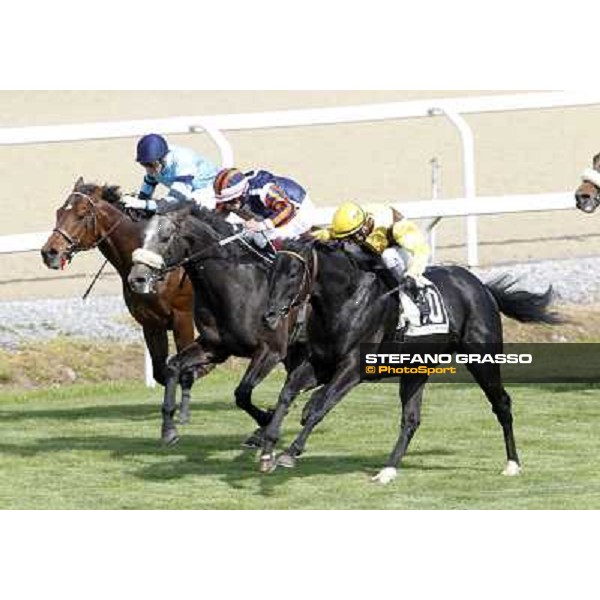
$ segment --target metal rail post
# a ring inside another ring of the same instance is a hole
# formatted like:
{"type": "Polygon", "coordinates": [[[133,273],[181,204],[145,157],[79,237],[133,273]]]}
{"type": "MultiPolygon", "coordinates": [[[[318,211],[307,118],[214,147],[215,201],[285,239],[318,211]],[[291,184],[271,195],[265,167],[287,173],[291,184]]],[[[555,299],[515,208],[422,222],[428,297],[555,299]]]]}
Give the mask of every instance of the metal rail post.
{"type": "Polygon", "coordinates": [[[206,132],[218,148],[221,156],[221,166],[225,168],[233,167],[235,163],[234,158],[234,153],[233,148],[229,141],[222,132],[222,131],[208,121],[199,121],[190,127],[190,132],[195,133],[202,132],[202,131],[206,132]]]}
{"type": "MultiPolygon", "coordinates": [[[[431,198],[434,202],[439,199],[440,191],[440,179],[441,165],[438,159],[435,157],[430,160],[431,172],[431,198]]],[[[431,265],[435,262],[437,241],[436,229],[441,220],[441,217],[436,217],[428,224],[427,228],[429,236],[429,244],[431,249],[429,261],[431,265]]]]}
{"type": "MultiPolygon", "coordinates": [[[[457,112],[445,107],[441,106],[430,109],[429,114],[433,116],[445,115],[457,129],[460,135],[463,153],[463,176],[464,196],[467,201],[474,201],[476,197],[475,164],[474,136],[471,128],[463,117],[457,112]]],[[[478,249],[478,225],[476,216],[470,215],[466,217],[467,237],[467,263],[470,267],[478,266],[479,262],[478,249]]]]}

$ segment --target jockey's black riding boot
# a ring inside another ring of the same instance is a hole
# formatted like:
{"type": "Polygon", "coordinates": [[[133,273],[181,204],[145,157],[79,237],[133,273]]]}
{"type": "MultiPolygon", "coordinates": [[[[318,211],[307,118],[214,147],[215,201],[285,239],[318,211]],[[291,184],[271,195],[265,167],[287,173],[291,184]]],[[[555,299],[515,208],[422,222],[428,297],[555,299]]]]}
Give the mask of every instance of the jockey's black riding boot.
{"type": "Polygon", "coordinates": [[[421,324],[425,324],[429,322],[430,308],[425,296],[425,290],[417,284],[416,280],[411,275],[405,275],[403,281],[403,288],[409,295],[419,310],[421,317],[421,324]]]}
{"type": "Polygon", "coordinates": [[[425,292],[425,288],[420,287],[417,291],[417,305],[421,314],[421,324],[424,325],[430,323],[430,306],[426,299],[425,292]]]}

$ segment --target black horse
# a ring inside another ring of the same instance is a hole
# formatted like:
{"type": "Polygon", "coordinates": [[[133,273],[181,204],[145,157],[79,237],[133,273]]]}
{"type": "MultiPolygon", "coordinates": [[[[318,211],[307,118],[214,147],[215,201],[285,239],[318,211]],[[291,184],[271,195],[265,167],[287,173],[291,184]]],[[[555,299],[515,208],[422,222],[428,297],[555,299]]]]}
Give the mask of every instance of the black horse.
{"type": "MultiPolygon", "coordinates": [[[[308,323],[309,348],[305,360],[289,374],[271,422],[265,431],[260,470],[267,472],[279,465],[293,468],[296,459],[303,451],[310,432],[342,398],[360,382],[360,343],[378,344],[394,340],[399,316],[398,292],[390,288],[384,270],[373,272],[347,253],[340,245],[315,242],[288,243],[278,256],[272,271],[269,303],[264,319],[274,329],[291,306],[309,298],[312,310],[308,323]],[[291,403],[301,390],[321,385],[304,409],[302,431],[286,451],[275,460],[273,450],[279,436],[281,423],[291,403]]],[[[436,352],[449,353],[460,351],[468,354],[481,353],[482,345],[493,344],[498,351],[502,349],[502,329],[500,313],[522,322],[558,323],[559,317],[548,310],[552,294],[551,288],[542,295],[514,289],[514,280],[504,279],[485,285],[468,270],[455,266],[429,268],[426,275],[438,287],[446,304],[450,325],[450,335],[435,336],[436,352]]],[[[520,471],[520,463],[514,438],[510,396],[503,387],[498,364],[469,364],[469,370],[486,395],[503,430],[508,462],[503,474],[516,476],[520,471]]],[[[419,425],[423,391],[428,375],[403,375],[400,386],[402,416],[400,436],[385,466],[374,479],[386,484],[397,476],[397,469],[419,425]]]]}
{"type": "Polygon", "coordinates": [[[290,344],[290,337],[297,310],[293,312],[276,327],[269,329],[264,326],[262,318],[268,295],[268,276],[272,261],[260,254],[245,241],[237,236],[235,227],[215,213],[189,203],[153,217],[148,226],[143,247],[134,253],[134,264],[129,276],[129,285],[138,293],[152,293],[156,282],[177,265],[183,265],[194,289],[194,320],[200,334],[196,341],[167,362],[167,380],[163,405],[162,439],[166,444],[173,444],[179,439],[173,418],[175,407],[175,385],[181,375],[192,370],[201,376],[232,356],[252,359],[235,393],[236,404],[255,420],[260,429],[245,442],[248,447],[260,447],[262,440],[261,431],[271,420],[272,412],[263,410],[252,403],[252,391],[280,361],[293,363],[300,350],[300,344],[290,344]]]}

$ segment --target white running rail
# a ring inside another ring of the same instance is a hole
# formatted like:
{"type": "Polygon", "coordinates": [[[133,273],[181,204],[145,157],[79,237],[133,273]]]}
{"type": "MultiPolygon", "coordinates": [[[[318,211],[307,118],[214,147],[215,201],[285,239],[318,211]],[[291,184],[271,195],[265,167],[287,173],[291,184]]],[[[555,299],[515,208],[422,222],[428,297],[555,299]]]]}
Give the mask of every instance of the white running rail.
{"type": "MultiPolygon", "coordinates": [[[[591,106],[600,104],[600,92],[538,92],[534,93],[453,98],[315,109],[291,110],[241,114],[189,116],[171,118],[61,125],[8,128],[0,128],[0,145],[23,145],[134,137],[153,132],[176,134],[206,132],[219,149],[222,166],[234,165],[234,151],[223,132],[230,131],[321,125],[418,118],[448,118],[458,131],[462,143],[464,198],[402,203],[401,210],[409,218],[432,218],[464,215],[467,219],[467,261],[470,266],[478,265],[476,215],[568,209],[573,207],[572,195],[568,193],[487,198],[476,198],[475,149],[473,134],[463,115],[497,112],[591,106]]],[[[0,253],[38,251],[50,232],[0,236],[0,253]]],[[[319,221],[328,222],[333,209],[324,207],[320,212],[319,221]]]]}

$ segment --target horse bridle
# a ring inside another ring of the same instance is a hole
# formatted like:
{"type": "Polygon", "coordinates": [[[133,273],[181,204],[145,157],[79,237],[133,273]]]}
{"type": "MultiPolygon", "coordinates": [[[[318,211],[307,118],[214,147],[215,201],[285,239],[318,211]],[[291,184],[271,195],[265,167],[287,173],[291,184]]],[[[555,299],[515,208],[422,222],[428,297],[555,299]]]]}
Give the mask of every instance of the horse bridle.
{"type": "MultiPolygon", "coordinates": [[[[176,262],[169,265],[164,264],[160,269],[151,264],[138,255],[138,258],[134,257],[134,263],[144,264],[154,270],[159,271],[161,279],[168,273],[193,262],[215,258],[209,254],[216,249],[223,246],[223,242],[234,241],[238,241],[250,252],[254,254],[264,261],[271,265],[273,261],[254,249],[250,244],[237,234],[227,238],[221,238],[217,239],[212,243],[198,251],[191,254],[176,262]]],[[[178,223],[165,214],[161,215],[167,219],[174,225],[177,235],[181,231],[182,224],[178,223]]],[[[176,236],[172,236],[165,250],[169,248],[170,245],[176,236]]],[[[151,254],[156,254],[152,251],[151,254]]]]}
{"type": "MultiPolygon", "coordinates": [[[[134,252],[132,257],[134,264],[141,264],[150,268],[153,279],[160,281],[164,280],[165,276],[169,273],[183,266],[192,260],[195,256],[188,256],[177,262],[169,265],[165,265],[163,255],[169,248],[171,244],[180,233],[182,225],[167,215],[169,214],[161,214],[160,216],[166,219],[172,224],[175,229],[175,235],[171,236],[165,248],[161,254],[154,251],[143,248],[139,248],[134,252]]],[[[211,244],[210,248],[214,247],[211,244]]]]}
{"type": "MultiPolygon", "coordinates": [[[[123,214],[114,225],[109,230],[109,231],[88,247],[82,245],[80,239],[73,237],[61,228],[55,227],[52,231],[63,237],[69,244],[65,252],[70,260],[77,252],[91,250],[97,247],[111,236],[124,219],[123,214]]],[[[84,216],[86,218],[91,215],[93,223],[93,234],[96,238],[97,226],[97,221],[96,206],[90,195],[77,191],[73,191],[62,206],[63,209],[69,205],[73,196],[78,196],[84,198],[89,204],[91,208],[91,213],[84,216]]],[[[88,226],[86,221],[86,232],[88,226]]]]}
{"type": "Polygon", "coordinates": [[[586,169],[582,175],[581,179],[585,183],[591,184],[594,188],[596,193],[592,200],[596,208],[600,205],[600,173],[594,169],[586,169]]]}
{"type": "Polygon", "coordinates": [[[281,308],[280,313],[281,317],[286,317],[292,309],[303,305],[309,302],[313,292],[318,272],[318,256],[314,248],[311,250],[312,256],[312,270],[307,259],[300,254],[296,252],[288,250],[281,250],[277,254],[284,254],[292,257],[298,260],[302,263],[304,269],[303,274],[302,281],[297,294],[288,305],[281,308]],[[304,294],[303,298],[300,297],[304,294]]]}

